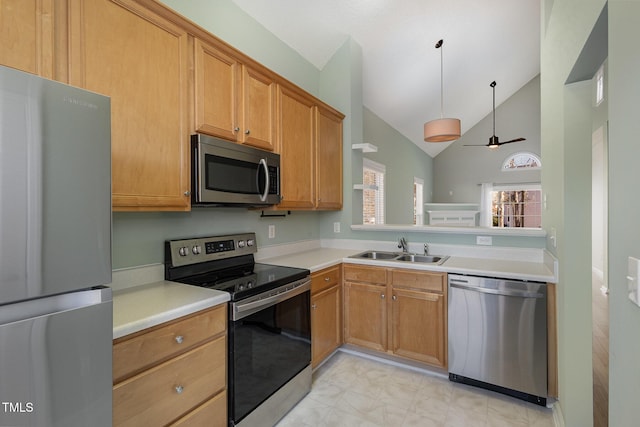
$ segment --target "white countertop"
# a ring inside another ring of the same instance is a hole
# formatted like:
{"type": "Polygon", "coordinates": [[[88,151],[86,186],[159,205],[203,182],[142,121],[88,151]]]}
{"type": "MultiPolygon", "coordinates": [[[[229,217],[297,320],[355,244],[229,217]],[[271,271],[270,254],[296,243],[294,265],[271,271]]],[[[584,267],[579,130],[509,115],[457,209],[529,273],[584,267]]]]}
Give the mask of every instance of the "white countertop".
{"type": "Polygon", "coordinates": [[[555,282],[554,272],[549,269],[545,263],[485,258],[478,258],[455,256],[451,256],[441,265],[378,260],[349,258],[349,256],[362,252],[362,249],[343,249],[319,248],[293,254],[268,258],[260,261],[272,264],[303,268],[307,268],[313,272],[342,262],[365,265],[373,265],[392,268],[403,268],[485,276],[546,282],[555,282]]]}
{"type": "Polygon", "coordinates": [[[349,249],[319,248],[291,254],[263,259],[257,262],[262,262],[271,264],[308,269],[313,272],[341,263],[343,259],[355,254],[362,252],[363,250],[349,249]]]}
{"type": "Polygon", "coordinates": [[[113,293],[113,335],[114,339],[211,307],[229,301],[229,293],[167,281],[160,281],[115,291],[113,293]]]}

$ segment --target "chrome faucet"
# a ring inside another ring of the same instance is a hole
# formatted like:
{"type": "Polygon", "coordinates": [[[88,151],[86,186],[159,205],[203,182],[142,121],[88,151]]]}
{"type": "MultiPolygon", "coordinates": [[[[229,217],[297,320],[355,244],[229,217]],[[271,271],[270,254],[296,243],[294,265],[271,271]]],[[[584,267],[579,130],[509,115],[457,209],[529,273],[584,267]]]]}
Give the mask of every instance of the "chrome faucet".
{"type": "Polygon", "coordinates": [[[425,242],[424,245],[424,255],[429,255],[429,247],[428,243],[425,242]]]}
{"type": "Polygon", "coordinates": [[[408,253],[408,243],[405,237],[402,237],[399,239],[398,248],[401,248],[403,253],[408,253]]]}

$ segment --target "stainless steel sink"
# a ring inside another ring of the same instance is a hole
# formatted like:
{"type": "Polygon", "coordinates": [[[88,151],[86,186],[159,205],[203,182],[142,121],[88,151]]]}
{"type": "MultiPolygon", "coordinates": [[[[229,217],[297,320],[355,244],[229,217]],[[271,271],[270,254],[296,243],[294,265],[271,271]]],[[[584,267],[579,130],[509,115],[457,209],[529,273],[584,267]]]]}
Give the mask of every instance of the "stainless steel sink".
{"type": "Polygon", "coordinates": [[[411,262],[424,263],[439,263],[440,261],[445,259],[445,257],[439,256],[424,255],[414,254],[402,254],[394,260],[401,261],[411,262]]]}
{"type": "Polygon", "coordinates": [[[425,255],[405,253],[378,251],[367,251],[351,256],[351,258],[386,260],[391,261],[410,262],[414,263],[441,264],[448,259],[448,256],[425,255]]]}
{"type": "Polygon", "coordinates": [[[353,258],[378,259],[383,260],[389,260],[394,259],[400,255],[394,252],[376,251],[367,251],[351,256],[353,258]]]}

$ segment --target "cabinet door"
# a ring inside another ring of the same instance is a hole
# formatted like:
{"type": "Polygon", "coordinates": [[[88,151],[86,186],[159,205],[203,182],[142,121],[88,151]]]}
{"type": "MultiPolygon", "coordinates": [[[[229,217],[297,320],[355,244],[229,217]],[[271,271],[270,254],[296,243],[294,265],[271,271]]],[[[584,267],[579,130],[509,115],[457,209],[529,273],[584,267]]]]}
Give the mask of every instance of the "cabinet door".
{"type": "Polygon", "coordinates": [[[311,297],[312,347],[312,367],[315,367],[335,350],[341,344],[340,333],[341,326],[340,321],[340,311],[341,303],[340,286],[335,286],[319,293],[311,297]]]}
{"type": "Polygon", "coordinates": [[[0,64],[49,78],[53,78],[53,0],[1,0],[0,5],[0,64]]]}
{"type": "Polygon", "coordinates": [[[238,93],[239,89],[240,65],[234,58],[224,53],[215,47],[196,39],[195,44],[195,85],[196,131],[234,141],[237,139],[240,128],[239,118],[237,114],[239,99],[238,93]]]}
{"type": "Polygon", "coordinates": [[[430,364],[436,366],[446,368],[446,335],[445,317],[446,319],[444,296],[440,294],[394,288],[392,298],[392,327],[393,339],[392,350],[394,354],[430,364]]]}
{"type": "Polygon", "coordinates": [[[342,208],[342,117],[335,114],[330,111],[320,107],[316,107],[316,179],[317,209],[333,209],[338,210],[342,208]]]}
{"type": "Polygon", "coordinates": [[[69,24],[69,77],[70,83],[111,97],[112,143],[112,189],[114,210],[186,210],[190,209],[189,187],[189,148],[187,80],[188,66],[188,37],[186,31],[130,0],[80,0],[70,3],[69,24]]]}
{"type": "Polygon", "coordinates": [[[386,351],[387,343],[386,286],[373,285],[358,283],[346,282],[344,290],[345,294],[344,302],[345,306],[345,342],[380,351],[386,351]]]}
{"type": "Polygon", "coordinates": [[[281,156],[281,187],[282,201],[277,207],[283,209],[313,209],[315,205],[314,166],[314,104],[312,99],[307,98],[296,92],[285,87],[279,86],[279,149],[281,156]]]}
{"type": "Polygon", "coordinates": [[[269,77],[262,73],[243,64],[242,69],[242,107],[243,115],[241,132],[242,142],[245,144],[272,151],[275,149],[276,97],[276,83],[269,77]]]}

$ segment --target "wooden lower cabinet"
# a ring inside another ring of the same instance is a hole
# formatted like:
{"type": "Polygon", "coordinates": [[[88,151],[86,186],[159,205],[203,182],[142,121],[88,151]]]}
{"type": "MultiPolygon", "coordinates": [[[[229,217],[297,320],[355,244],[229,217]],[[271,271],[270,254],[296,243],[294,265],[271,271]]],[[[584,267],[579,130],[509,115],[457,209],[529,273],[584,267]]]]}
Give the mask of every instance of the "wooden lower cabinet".
{"type": "Polygon", "coordinates": [[[113,422],[114,426],[166,425],[193,425],[222,426],[227,424],[226,376],[227,372],[226,304],[119,339],[114,342],[114,353],[113,422]],[[184,348],[176,353],[175,348],[184,344],[184,348]],[[199,333],[199,327],[206,330],[206,334],[199,333]],[[122,367],[130,366],[128,370],[122,367]]]}
{"type": "Polygon", "coordinates": [[[447,315],[446,310],[447,298],[446,273],[364,266],[344,266],[345,285],[345,342],[358,346],[388,353],[441,368],[447,368],[447,315]]]}
{"type": "Polygon", "coordinates": [[[312,368],[316,367],[335,350],[342,344],[342,301],[341,266],[335,266],[312,274],[311,317],[312,345],[312,368]]]}

